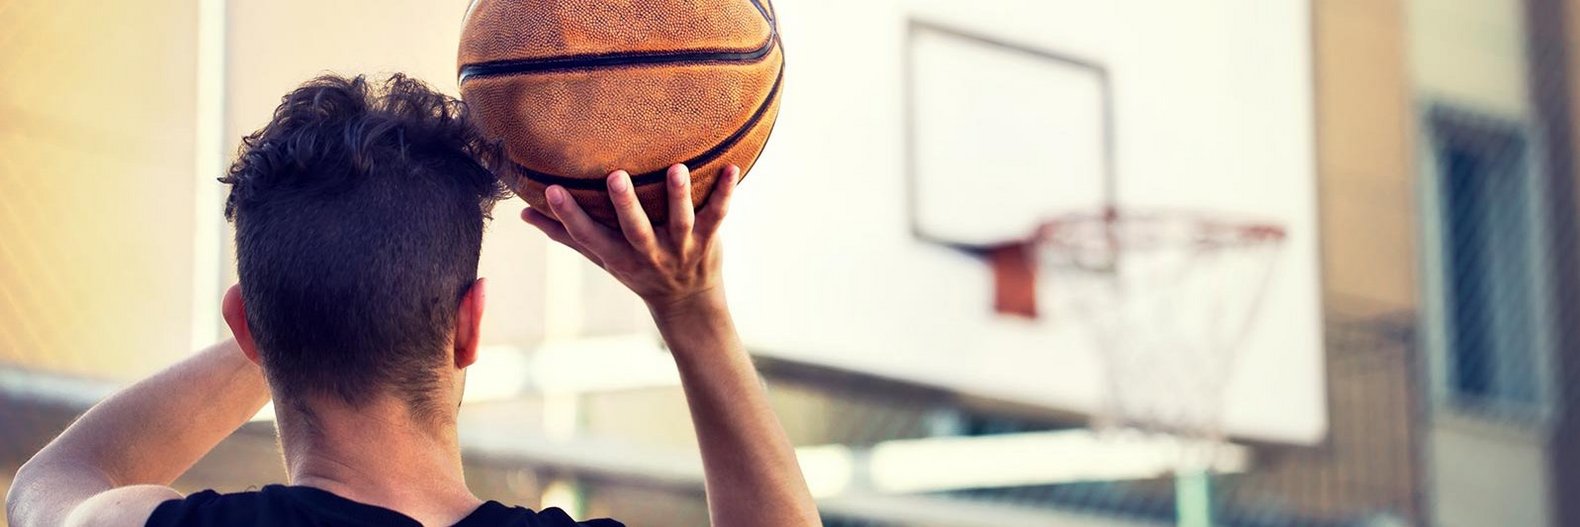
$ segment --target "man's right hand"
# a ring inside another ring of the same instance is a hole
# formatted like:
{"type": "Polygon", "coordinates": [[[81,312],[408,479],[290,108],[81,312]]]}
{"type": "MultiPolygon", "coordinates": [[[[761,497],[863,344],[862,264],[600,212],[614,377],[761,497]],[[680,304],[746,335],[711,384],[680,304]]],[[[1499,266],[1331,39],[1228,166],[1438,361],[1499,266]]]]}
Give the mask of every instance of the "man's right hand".
{"type": "Polygon", "coordinates": [[[555,240],[576,250],[603,268],[642,298],[657,317],[667,316],[673,311],[722,302],[721,259],[717,235],[740,175],[739,167],[731,165],[724,170],[706,204],[699,212],[693,210],[690,172],[684,165],[677,164],[669,168],[666,180],[669,207],[668,224],[655,229],[642,209],[627,171],[616,171],[607,176],[606,183],[621,229],[617,232],[591,219],[564,188],[553,185],[546,190],[546,198],[551,208],[547,213],[531,208],[523,211],[522,218],[555,240]]]}

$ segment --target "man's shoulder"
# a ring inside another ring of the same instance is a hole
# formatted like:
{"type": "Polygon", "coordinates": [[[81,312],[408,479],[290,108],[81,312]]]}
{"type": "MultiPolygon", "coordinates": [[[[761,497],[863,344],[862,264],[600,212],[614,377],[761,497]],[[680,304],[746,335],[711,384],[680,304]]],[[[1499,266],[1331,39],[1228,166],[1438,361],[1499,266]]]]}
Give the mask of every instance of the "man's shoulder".
{"type": "Polygon", "coordinates": [[[117,527],[143,525],[142,519],[147,518],[158,505],[167,500],[180,497],[179,493],[169,487],[154,485],[135,485],[111,489],[91,497],[74,507],[64,523],[72,527],[117,527]]]}
{"type": "Polygon", "coordinates": [[[265,520],[259,516],[267,509],[268,496],[261,490],[221,493],[214,490],[204,490],[180,498],[170,499],[159,504],[153,511],[146,524],[150,527],[204,525],[261,525],[265,520]]]}

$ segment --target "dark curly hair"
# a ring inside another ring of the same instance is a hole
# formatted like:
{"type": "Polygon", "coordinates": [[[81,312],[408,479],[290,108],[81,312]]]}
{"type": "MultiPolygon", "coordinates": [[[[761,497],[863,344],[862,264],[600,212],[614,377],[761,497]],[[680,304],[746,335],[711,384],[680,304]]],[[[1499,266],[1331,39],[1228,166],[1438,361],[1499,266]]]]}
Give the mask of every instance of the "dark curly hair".
{"type": "Polygon", "coordinates": [[[237,159],[221,182],[231,185],[224,214],[235,224],[238,272],[247,319],[277,398],[298,404],[304,395],[334,396],[356,408],[380,393],[398,394],[422,414],[430,409],[461,298],[476,278],[481,240],[490,209],[506,192],[490,170],[500,153],[468,121],[464,104],[399,73],[381,81],[324,75],[285,95],[270,124],[244,139],[237,159]]]}

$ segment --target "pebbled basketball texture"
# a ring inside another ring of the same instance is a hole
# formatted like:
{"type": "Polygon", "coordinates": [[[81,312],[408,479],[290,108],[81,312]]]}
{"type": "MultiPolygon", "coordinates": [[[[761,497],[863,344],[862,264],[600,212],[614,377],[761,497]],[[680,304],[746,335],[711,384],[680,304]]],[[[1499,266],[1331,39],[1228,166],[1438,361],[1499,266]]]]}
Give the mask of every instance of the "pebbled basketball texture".
{"type": "Polygon", "coordinates": [[[733,164],[748,172],[762,151],[777,117],[783,77],[783,58],[773,8],[769,0],[475,0],[467,12],[459,50],[460,91],[485,134],[503,141],[510,164],[500,176],[533,207],[546,207],[544,192],[552,184],[564,186],[593,219],[615,228],[618,224],[603,182],[609,172],[622,169],[631,173],[638,197],[655,226],[667,220],[665,172],[673,163],[686,163],[692,172],[694,206],[702,205],[725,166],[733,164]]]}

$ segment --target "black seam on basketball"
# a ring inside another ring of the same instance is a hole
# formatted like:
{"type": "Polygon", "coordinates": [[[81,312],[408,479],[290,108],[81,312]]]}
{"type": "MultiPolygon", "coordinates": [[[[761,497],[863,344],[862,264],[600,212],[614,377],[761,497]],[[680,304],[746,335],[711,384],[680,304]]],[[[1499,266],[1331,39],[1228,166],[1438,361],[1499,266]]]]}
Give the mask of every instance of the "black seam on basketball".
{"type": "MultiPolygon", "coordinates": [[[[769,130],[763,141],[763,147],[759,149],[757,153],[753,158],[748,167],[751,167],[756,165],[758,161],[766,150],[766,146],[770,142],[777,125],[777,119],[775,122],[769,123],[769,130]]],[[[746,173],[741,174],[741,181],[744,181],[746,173]]],[[[782,72],[783,67],[781,67],[781,76],[782,72]]]]}
{"type": "Polygon", "coordinates": [[[688,64],[752,63],[759,62],[770,55],[778,39],[772,36],[762,47],[751,50],[705,50],[678,52],[623,53],[488,62],[469,65],[462,68],[459,80],[462,84],[474,78],[492,77],[534,73],[601,69],[634,66],[639,67],[681,63],[688,64]]]}
{"type": "Polygon", "coordinates": [[[750,0],[753,5],[759,12],[764,19],[770,26],[771,30],[776,31],[777,27],[776,19],[772,13],[764,5],[761,0],[750,0]]]}
{"type": "Polygon", "coordinates": [[[769,26],[769,33],[763,44],[753,49],[712,49],[677,51],[639,52],[622,52],[511,60],[490,61],[462,66],[457,83],[463,84],[473,77],[490,77],[542,72],[569,71],[634,66],[647,66],[682,63],[692,64],[753,63],[761,61],[769,55],[778,43],[777,22],[758,0],[750,0],[769,26]]]}
{"type": "MultiPolygon", "coordinates": [[[[700,167],[717,159],[741,140],[760,123],[779,96],[783,78],[783,67],[781,66],[778,76],[768,95],[747,122],[731,135],[707,151],[683,162],[689,168],[700,167]]],[[[521,176],[544,185],[558,185],[569,189],[590,190],[603,190],[607,184],[601,179],[574,178],[540,172],[516,164],[517,172],[521,176]]],[[[667,168],[632,176],[632,186],[643,186],[662,182],[667,173],[667,168]]]]}

